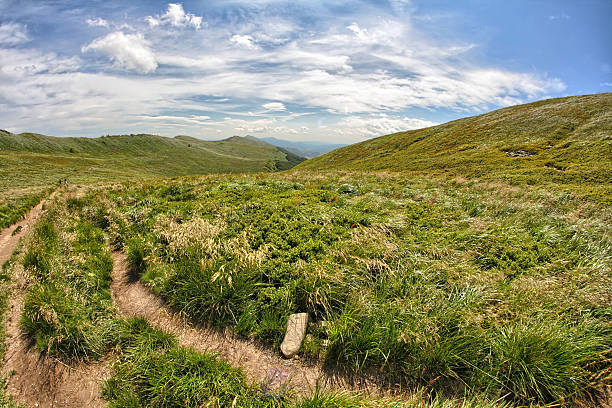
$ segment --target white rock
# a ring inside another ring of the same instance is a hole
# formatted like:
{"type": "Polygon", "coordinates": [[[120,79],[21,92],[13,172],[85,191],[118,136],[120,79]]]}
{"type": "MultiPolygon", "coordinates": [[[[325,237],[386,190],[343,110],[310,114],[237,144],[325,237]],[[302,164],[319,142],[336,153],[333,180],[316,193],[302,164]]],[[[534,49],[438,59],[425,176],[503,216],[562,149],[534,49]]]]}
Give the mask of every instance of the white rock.
{"type": "Polygon", "coordinates": [[[290,358],[298,353],[305,335],[309,318],[307,313],[297,313],[289,316],[286,334],[281,345],[281,351],[286,358],[290,358]]]}

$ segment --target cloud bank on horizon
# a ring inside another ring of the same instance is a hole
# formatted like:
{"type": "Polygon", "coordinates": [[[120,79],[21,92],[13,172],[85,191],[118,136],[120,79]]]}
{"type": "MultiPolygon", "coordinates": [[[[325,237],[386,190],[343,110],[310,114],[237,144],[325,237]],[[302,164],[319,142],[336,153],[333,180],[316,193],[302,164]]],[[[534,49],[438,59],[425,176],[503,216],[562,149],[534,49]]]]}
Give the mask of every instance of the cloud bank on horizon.
{"type": "Polygon", "coordinates": [[[612,54],[607,41],[611,34],[605,17],[612,14],[612,3],[602,0],[578,7],[569,1],[470,4],[463,5],[400,0],[381,2],[348,0],[334,1],[186,1],[182,3],[94,1],[0,1],[0,127],[13,131],[34,131],[48,134],[93,136],[121,133],[185,134],[210,139],[239,135],[271,136],[293,140],[321,140],[346,143],[394,132],[423,127],[500,107],[561,95],[610,91],[612,54]]]}

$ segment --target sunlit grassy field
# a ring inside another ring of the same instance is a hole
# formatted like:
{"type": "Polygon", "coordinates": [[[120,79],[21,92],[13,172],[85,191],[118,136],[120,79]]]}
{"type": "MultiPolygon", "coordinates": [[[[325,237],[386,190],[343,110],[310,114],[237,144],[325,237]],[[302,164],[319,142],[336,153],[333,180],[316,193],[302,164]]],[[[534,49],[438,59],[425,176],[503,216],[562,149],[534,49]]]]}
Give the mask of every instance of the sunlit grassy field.
{"type": "MultiPolygon", "coordinates": [[[[191,321],[236,333],[278,353],[290,313],[306,312],[313,323],[300,352],[301,359],[349,377],[364,378],[405,394],[402,401],[320,389],[305,397],[289,395],[283,406],[344,408],[365,406],[440,407],[544,406],[580,405],[612,382],[612,245],[610,94],[556,99],[510,108],[432,128],[393,135],[338,150],[282,173],[233,174],[177,177],[189,173],[271,171],[290,166],[260,146],[248,153],[242,150],[249,141],[234,138],[219,145],[213,154],[224,162],[189,161],[206,153],[207,145],[192,153],[195,141],[187,138],[167,139],[146,154],[146,136],[71,140],[57,146],[56,139],[34,136],[35,146],[14,147],[19,135],[5,136],[0,186],[0,221],[8,225],[21,217],[63,176],[73,183],[62,189],[15,257],[4,265],[0,280],[3,289],[21,267],[31,279],[20,324],[37,350],[65,362],[113,357],[112,374],[104,387],[104,396],[114,407],[183,406],[274,407],[281,403],[267,399],[239,368],[230,366],[219,357],[180,346],[174,336],[154,328],[142,319],[121,319],[110,295],[112,250],[126,251],[131,274],[191,321]],[[104,143],[137,143],[125,152],[104,143]],[[182,145],[183,160],[171,155],[176,143],[182,145]]],[[[2,291],[0,310],[7,303],[2,291]]],[[[0,404],[5,399],[0,381],[0,404]]]]}
{"type": "Polygon", "coordinates": [[[60,179],[66,179],[69,184],[86,184],[132,180],[138,180],[199,174],[256,172],[286,170],[304,159],[268,144],[237,137],[222,141],[205,141],[184,136],[169,138],[151,135],[127,135],[96,138],[60,138],[34,134],[14,134],[0,130],[0,229],[8,226],[21,219],[26,212],[53,189],[58,187],[60,179]]]}
{"type": "MultiPolygon", "coordinates": [[[[103,395],[111,407],[199,407],[203,406],[242,407],[348,408],[359,407],[409,407],[448,408],[456,406],[482,408],[506,405],[493,402],[486,393],[474,392],[452,397],[431,395],[419,386],[414,393],[401,398],[379,397],[322,388],[313,389],[310,395],[297,396],[288,391],[283,401],[268,398],[260,390],[259,384],[250,383],[240,368],[230,366],[218,356],[179,346],[175,337],[152,327],[143,318],[120,318],[109,294],[112,245],[107,245],[107,238],[120,246],[122,241],[115,236],[120,208],[111,204],[114,194],[126,187],[117,186],[109,197],[105,190],[78,193],[70,192],[47,204],[45,214],[17,254],[3,267],[2,284],[23,267],[31,282],[26,295],[20,325],[25,334],[30,337],[36,350],[68,364],[76,360],[88,362],[104,357],[112,359],[111,373],[103,388],[103,395]]],[[[174,182],[163,185],[138,185],[132,192],[140,194],[148,188],[162,189],[166,198],[163,202],[178,204],[170,198],[186,188],[201,189],[204,185],[224,188],[228,185],[242,186],[247,180],[240,178],[224,180],[221,176],[204,180],[193,179],[188,185],[174,182]]],[[[172,271],[173,262],[162,263],[153,257],[142,258],[150,241],[135,234],[126,237],[136,243],[139,239],[143,246],[126,246],[133,266],[153,278],[153,263],[172,271]]],[[[264,188],[274,185],[274,191],[284,191],[288,182],[281,177],[256,181],[264,188]]],[[[323,358],[324,349],[311,348],[303,350],[314,358],[323,358]]],[[[11,407],[15,405],[0,390],[0,402],[11,407]]],[[[217,280],[221,287],[233,287],[225,276],[217,280]]],[[[229,319],[220,324],[237,328],[229,319]]]]}
{"type": "Polygon", "coordinates": [[[602,93],[545,100],[523,105],[514,106],[428,128],[392,134],[341,148],[301,164],[299,168],[317,170],[352,170],[365,171],[386,170],[448,178],[461,177],[502,182],[516,186],[533,185],[584,196],[612,205],[612,93],[602,93]]]}
{"type": "Polygon", "coordinates": [[[95,197],[108,211],[108,233],[113,245],[125,248],[134,270],[158,295],[197,322],[228,328],[277,348],[283,337],[288,314],[307,311],[313,321],[326,320],[327,331],[313,329],[302,351],[309,356],[357,375],[374,375],[377,381],[417,388],[430,383],[440,393],[483,395],[522,404],[558,402],[579,395],[611,375],[608,360],[612,343],[610,208],[566,194],[526,186],[519,188],[501,183],[474,183],[463,179],[445,180],[388,173],[295,173],[273,176],[208,177],[200,179],[118,186],[95,197]]]}

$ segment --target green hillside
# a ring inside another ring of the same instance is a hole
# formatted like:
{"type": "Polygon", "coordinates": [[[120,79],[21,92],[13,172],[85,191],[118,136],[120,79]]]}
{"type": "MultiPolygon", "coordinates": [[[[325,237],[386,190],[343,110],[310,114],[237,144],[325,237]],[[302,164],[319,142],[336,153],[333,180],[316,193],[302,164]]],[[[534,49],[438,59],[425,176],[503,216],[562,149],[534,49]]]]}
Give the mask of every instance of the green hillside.
{"type": "Polygon", "coordinates": [[[271,171],[287,169],[300,162],[301,158],[268,144],[235,137],[220,141],[205,141],[185,136],[170,138],[144,134],[134,135],[108,136],[97,138],[61,138],[29,133],[15,134],[0,130],[0,192],[11,188],[56,183],[60,177],[67,177],[73,184],[102,180],[118,180],[155,177],[170,177],[196,174],[271,171]]]}
{"type": "Polygon", "coordinates": [[[118,181],[215,173],[238,173],[286,170],[305,160],[289,152],[266,143],[239,137],[218,141],[205,141],[186,136],[171,138],[145,134],[133,135],[108,136],[96,138],[63,138],[30,133],[14,134],[0,129],[0,227],[8,226],[17,220],[44,195],[48,188],[57,185],[60,178],[67,178],[69,183],[76,184],[103,181],[118,181]]]}
{"type": "Polygon", "coordinates": [[[546,100],[528,104],[510,107],[428,128],[392,134],[335,150],[325,155],[309,160],[297,167],[302,169],[335,170],[387,170],[473,178],[502,180],[514,184],[557,184],[563,189],[582,193],[608,201],[610,197],[612,166],[612,93],[604,93],[546,100]]]}

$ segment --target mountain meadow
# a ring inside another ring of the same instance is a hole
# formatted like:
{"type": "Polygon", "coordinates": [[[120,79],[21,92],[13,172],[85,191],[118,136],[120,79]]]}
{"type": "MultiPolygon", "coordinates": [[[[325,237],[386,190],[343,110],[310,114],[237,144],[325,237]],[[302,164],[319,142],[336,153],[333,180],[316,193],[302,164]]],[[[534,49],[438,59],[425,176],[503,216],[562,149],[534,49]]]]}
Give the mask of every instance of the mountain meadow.
{"type": "Polygon", "coordinates": [[[102,182],[110,182],[213,173],[267,172],[288,169],[305,160],[285,150],[260,141],[239,137],[233,137],[219,141],[206,141],[186,136],[169,138],[146,134],[110,136],[95,138],[52,137],[38,134],[27,133],[15,134],[0,129],[0,192],[3,196],[0,200],[0,227],[7,227],[17,220],[42,197],[40,192],[58,184],[60,179],[76,184],[102,182]]]}
{"type": "Polygon", "coordinates": [[[388,135],[340,148],[307,161],[288,151],[251,138],[234,137],[213,143],[184,136],[123,135],[94,138],[59,138],[27,133],[0,132],[0,221],[3,245],[14,241],[15,251],[3,253],[0,281],[0,311],[4,314],[0,406],[12,407],[32,402],[22,392],[39,378],[42,389],[54,389],[54,400],[74,401],[68,384],[86,384],[92,406],[127,407],[429,407],[609,407],[612,370],[612,93],[552,99],[514,106],[428,128],[388,135]],[[289,317],[304,312],[309,322],[297,358],[280,359],[289,317]],[[75,371],[55,378],[39,367],[60,367],[75,371]],[[280,388],[272,387],[271,372],[284,379],[280,388]],[[38,360],[36,372],[24,362],[38,360]]]}

